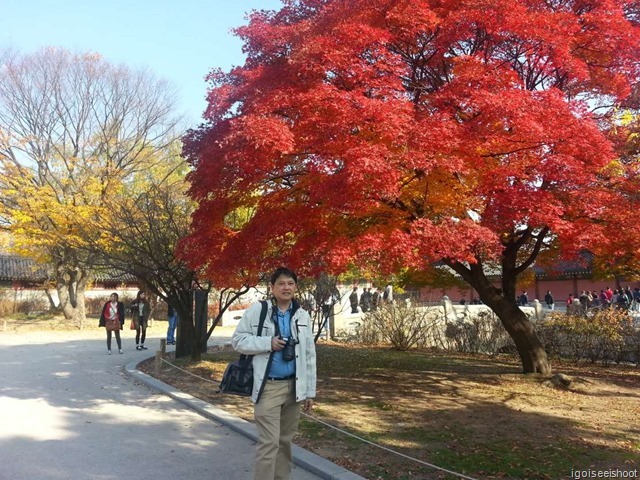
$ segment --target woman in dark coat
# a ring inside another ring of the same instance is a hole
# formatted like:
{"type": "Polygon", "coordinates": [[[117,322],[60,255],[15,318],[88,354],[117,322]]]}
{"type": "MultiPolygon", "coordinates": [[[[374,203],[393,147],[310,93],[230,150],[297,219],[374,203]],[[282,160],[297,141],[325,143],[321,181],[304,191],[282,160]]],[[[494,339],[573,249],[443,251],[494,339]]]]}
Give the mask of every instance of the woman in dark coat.
{"type": "MultiPolygon", "coordinates": [[[[113,292],[110,296],[110,300],[104,304],[99,321],[99,327],[106,327],[107,320],[119,322],[120,328],[112,331],[115,333],[116,341],[118,345],[119,353],[123,354],[120,332],[124,323],[125,317],[125,308],[123,302],[118,301],[118,294],[113,292]]],[[[111,350],[112,330],[106,329],[107,335],[107,344],[108,354],[111,355],[111,350]]]]}
{"type": "Polygon", "coordinates": [[[148,349],[144,345],[146,337],[146,331],[148,324],[148,320],[150,313],[150,304],[146,297],[145,292],[139,291],[135,300],[130,304],[129,308],[132,312],[132,316],[136,329],[136,350],[145,350],[148,349]]]}

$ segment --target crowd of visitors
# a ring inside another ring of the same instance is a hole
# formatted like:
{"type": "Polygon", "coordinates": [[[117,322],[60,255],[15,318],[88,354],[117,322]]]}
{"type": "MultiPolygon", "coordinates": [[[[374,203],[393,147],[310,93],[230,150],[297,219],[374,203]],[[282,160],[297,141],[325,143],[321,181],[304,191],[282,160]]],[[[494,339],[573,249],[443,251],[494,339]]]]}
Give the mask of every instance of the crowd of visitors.
{"type": "MultiPolygon", "coordinates": [[[[578,296],[573,293],[569,293],[565,301],[566,306],[568,311],[576,307],[581,311],[586,312],[594,308],[614,308],[638,312],[640,311],[640,288],[637,287],[632,290],[628,285],[627,287],[615,289],[608,287],[599,291],[595,290],[591,291],[587,290],[582,290],[578,296]]],[[[555,304],[551,291],[547,291],[545,298],[545,303],[550,310],[554,310],[555,304]]]]}
{"type": "Polygon", "coordinates": [[[567,305],[574,304],[579,304],[584,311],[594,307],[607,308],[617,308],[623,310],[640,311],[640,288],[637,287],[632,290],[629,286],[612,290],[609,286],[605,289],[601,289],[599,293],[595,290],[591,292],[587,290],[581,291],[580,295],[576,297],[570,294],[567,299],[567,305]]]}
{"type": "MultiPolygon", "coordinates": [[[[582,311],[586,312],[590,309],[595,308],[610,308],[610,307],[637,312],[640,312],[640,286],[633,289],[629,286],[622,288],[612,289],[608,287],[599,291],[582,290],[579,295],[573,293],[569,293],[565,301],[568,311],[575,306],[579,306],[582,311]]],[[[554,310],[556,303],[553,295],[551,291],[547,290],[544,299],[544,303],[549,310],[554,310]]],[[[529,300],[527,292],[523,291],[516,299],[518,306],[529,306],[529,300]]]]}
{"type": "Polygon", "coordinates": [[[393,302],[393,286],[389,283],[382,289],[375,286],[369,287],[363,287],[361,294],[358,294],[359,286],[354,286],[350,295],[349,296],[349,302],[351,309],[351,313],[354,314],[361,312],[366,313],[372,311],[376,311],[382,303],[389,303],[393,302]]]}

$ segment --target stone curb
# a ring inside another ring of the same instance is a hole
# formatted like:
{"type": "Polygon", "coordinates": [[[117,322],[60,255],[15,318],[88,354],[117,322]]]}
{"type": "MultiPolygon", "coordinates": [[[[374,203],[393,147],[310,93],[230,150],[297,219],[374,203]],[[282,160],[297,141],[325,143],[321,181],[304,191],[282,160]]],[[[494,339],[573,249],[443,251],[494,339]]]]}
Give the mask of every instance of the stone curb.
{"type": "MultiPolygon", "coordinates": [[[[140,360],[135,360],[127,364],[124,368],[126,374],[154,389],[167,395],[207,418],[218,422],[254,441],[257,441],[257,433],[254,425],[246,420],[236,417],[216,407],[179,390],[138,370],[137,365],[153,356],[148,356],[140,360]]],[[[330,461],[294,444],[292,453],[294,464],[325,480],[366,480],[366,479],[337,465],[330,461]]]]}

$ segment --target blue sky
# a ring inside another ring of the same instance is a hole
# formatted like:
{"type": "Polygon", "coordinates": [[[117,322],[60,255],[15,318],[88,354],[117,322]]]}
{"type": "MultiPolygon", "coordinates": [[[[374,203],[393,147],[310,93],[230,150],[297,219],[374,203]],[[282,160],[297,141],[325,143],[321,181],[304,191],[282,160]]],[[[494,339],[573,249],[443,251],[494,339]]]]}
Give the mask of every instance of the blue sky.
{"type": "Polygon", "coordinates": [[[133,68],[148,67],[159,77],[169,80],[174,84],[179,95],[178,105],[190,126],[198,124],[205,106],[206,84],[203,77],[213,68],[218,67],[228,70],[231,66],[243,64],[244,58],[241,51],[241,43],[229,30],[246,23],[245,14],[254,9],[280,9],[280,0],[39,0],[2,0],[3,21],[0,30],[0,48],[13,48],[25,54],[46,46],[64,47],[75,52],[93,51],[102,54],[109,62],[126,64],[133,68]]]}

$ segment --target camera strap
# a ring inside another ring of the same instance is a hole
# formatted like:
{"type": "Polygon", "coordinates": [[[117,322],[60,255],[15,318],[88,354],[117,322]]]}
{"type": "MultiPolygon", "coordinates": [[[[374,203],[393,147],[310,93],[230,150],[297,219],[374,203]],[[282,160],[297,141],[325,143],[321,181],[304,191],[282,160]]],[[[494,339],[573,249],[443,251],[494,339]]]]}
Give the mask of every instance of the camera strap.
{"type": "MultiPolygon", "coordinates": [[[[282,336],[278,319],[278,308],[276,303],[272,300],[272,313],[271,317],[272,321],[275,325],[275,333],[277,337],[282,337],[282,336]]],[[[291,322],[294,316],[297,309],[293,308],[296,305],[292,305],[290,318],[289,319],[289,325],[291,331],[291,322]]],[[[295,338],[299,340],[299,331],[298,320],[297,317],[295,321],[296,333],[295,338]]],[[[289,334],[291,336],[292,334],[292,330],[289,334]]]]}
{"type": "Polygon", "coordinates": [[[277,306],[274,305],[272,311],[272,322],[274,323],[275,327],[275,332],[277,337],[282,337],[278,316],[278,313],[277,306]]]}
{"type": "Polygon", "coordinates": [[[259,319],[258,332],[258,336],[262,336],[262,331],[266,317],[267,311],[267,302],[265,301],[261,301],[261,311],[259,319]]]}

